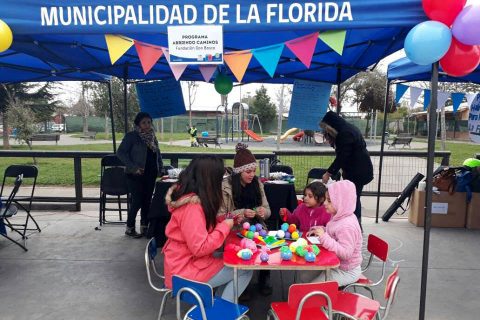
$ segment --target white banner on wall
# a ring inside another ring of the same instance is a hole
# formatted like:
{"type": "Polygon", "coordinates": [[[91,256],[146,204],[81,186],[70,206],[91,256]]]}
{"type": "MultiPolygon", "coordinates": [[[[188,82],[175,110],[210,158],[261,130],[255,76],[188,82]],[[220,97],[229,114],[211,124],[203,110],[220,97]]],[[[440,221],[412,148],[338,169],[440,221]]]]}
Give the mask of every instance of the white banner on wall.
{"type": "Polygon", "coordinates": [[[223,64],[223,30],[221,25],[197,25],[193,26],[168,26],[168,44],[170,56],[170,64],[223,64]]]}
{"type": "Polygon", "coordinates": [[[477,94],[470,107],[468,126],[469,131],[471,140],[476,143],[480,143],[480,94],[477,94]]]}

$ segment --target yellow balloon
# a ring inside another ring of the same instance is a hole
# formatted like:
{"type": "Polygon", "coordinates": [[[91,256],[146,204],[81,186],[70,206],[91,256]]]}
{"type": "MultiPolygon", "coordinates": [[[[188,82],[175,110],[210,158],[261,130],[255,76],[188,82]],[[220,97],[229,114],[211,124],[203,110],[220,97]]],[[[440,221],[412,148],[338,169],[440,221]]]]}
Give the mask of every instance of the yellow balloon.
{"type": "Polygon", "coordinates": [[[12,43],[13,39],[13,35],[11,30],[9,26],[2,20],[0,20],[0,52],[2,52],[8,50],[12,43]]]}

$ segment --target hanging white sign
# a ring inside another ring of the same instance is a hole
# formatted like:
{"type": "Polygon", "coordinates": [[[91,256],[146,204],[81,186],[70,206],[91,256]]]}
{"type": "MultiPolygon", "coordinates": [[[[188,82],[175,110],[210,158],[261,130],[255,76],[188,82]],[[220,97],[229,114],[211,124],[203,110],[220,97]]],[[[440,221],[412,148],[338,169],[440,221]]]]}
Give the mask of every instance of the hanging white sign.
{"type": "Polygon", "coordinates": [[[168,45],[170,56],[170,64],[223,64],[223,30],[221,25],[194,25],[190,26],[168,26],[168,45]]]}
{"type": "Polygon", "coordinates": [[[471,140],[476,143],[480,143],[480,94],[478,94],[470,106],[470,110],[469,117],[468,126],[470,137],[471,140]]]}

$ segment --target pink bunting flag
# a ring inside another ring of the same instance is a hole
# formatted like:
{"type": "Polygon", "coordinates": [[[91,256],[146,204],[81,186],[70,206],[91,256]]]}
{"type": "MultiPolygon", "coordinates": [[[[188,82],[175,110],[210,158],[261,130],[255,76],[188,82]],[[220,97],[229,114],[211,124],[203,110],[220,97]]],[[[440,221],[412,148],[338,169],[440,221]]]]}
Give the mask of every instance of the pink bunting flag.
{"type": "Polygon", "coordinates": [[[164,47],[162,47],[163,52],[168,62],[172,72],[176,80],[178,81],[187,67],[189,65],[187,64],[170,64],[170,57],[169,53],[168,48],[164,47]]]}
{"type": "Polygon", "coordinates": [[[135,47],[145,75],[149,72],[156,63],[161,57],[163,54],[162,48],[157,46],[152,45],[140,42],[135,40],[134,43],[135,47]]]}
{"type": "Polygon", "coordinates": [[[205,82],[209,82],[215,72],[217,68],[217,66],[215,65],[201,65],[200,64],[199,69],[203,77],[205,82]]]}
{"type": "Polygon", "coordinates": [[[311,63],[318,39],[319,32],[316,32],[311,34],[285,42],[285,44],[297,57],[307,68],[310,68],[311,63]]]}

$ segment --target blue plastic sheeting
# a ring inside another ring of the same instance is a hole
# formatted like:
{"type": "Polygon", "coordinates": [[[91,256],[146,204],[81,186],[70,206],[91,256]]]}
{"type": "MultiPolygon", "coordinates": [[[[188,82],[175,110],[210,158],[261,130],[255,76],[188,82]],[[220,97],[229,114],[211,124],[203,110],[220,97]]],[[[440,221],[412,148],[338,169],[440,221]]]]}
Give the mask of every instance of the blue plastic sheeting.
{"type": "MultiPolygon", "coordinates": [[[[177,4],[184,19],[184,9],[190,4],[197,10],[197,24],[204,24],[204,7],[210,5],[218,9],[221,4],[230,6],[224,10],[229,23],[224,22],[224,52],[258,48],[281,43],[315,32],[336,29],[348,29],[344,51],[341,57],[319,39],[310,69],[305,67],[288,48],[284,48],[273,79],[253,57],[242,82],[291,83],[296,79],[340,83],[359,72],[370,68],[386,56],[403,48],[403,40],[410,29],[419,22],[427,20],[419,0],[365,0],[314,2],[284,0],[272,1],[261,0],[254,2],[242,0],[232,4],[221,0],[201,1],[192,1],[181,0],[160,5],[171,13],[177,4]],[[259,20],[246,23],[241,23],[251,9],[256,4],[259,20]],[[296,23],[291,22],[301,10],[303,19],[296,23]],[[327,22],[325,14],[333,20],[327,22]]],[[[179,20],[156,24],[156,19],[150,20],[150,3],[143,1],[118,1],[114,3],[120,7],[112,7],[110,2],[89,1],[87,6],[82,6],[86,1],[74,0],[62,3],[62,8],[49,5],[39,0],[4,0],[0,5],[1,18],[11,26],[15,39],[12,49],[32,55],[51,62],[84,71],[92,71],[128,79],[168,79],[173,77],[167,62],[163,56],[148,74],[144,75],[134,46],[112,66],[107,52],[104,33],[116,33],[154,45],[167,46],[166,29],[170,22],[175,26],[179,20]],[[121,18],[116,20],[107,12],[117,12],[117,19],[124,8],[131,19],[121,18]],[[87,18],[85,25],[79,25],[79,16],[87,18]],[[51,22],[53,26],[42,26],[42,18],[44,24],[51,22]],[[60,20],[60,8],[64,13],[60,20]],[[68,9],[72,14],[69,20],[68,9]],[[138,18],[141,10],[142,18],[138,18]]],[[[180,80],[204,81],[197,66],[189,66],[180,80]]]]}
{"type": "MultiPolygon", "coordinates": [[[[389,80],[414,81],[431,81],[431,66],[426,66],[418,65],[414,63],[407,58],[402,58],[389,64],[387,74],[389,80]]],[[[439,71],[439,82],[465,82],[480,83],[480,67],[479,67],[468,75],[463,77],[453,77],[443,72],[443,71],[440,67],[439,71]]]]}
{"type": "Polygon", "coordinates": [[[79,69],[73,68],[68,68],[59,65],[46,62],[26,54],[15,52],[10,50],[0,54],[0,83],[34,82],[61,81],[108,81],[111,77],[93,72],[87,73],[79,72],[79,69]]]}

